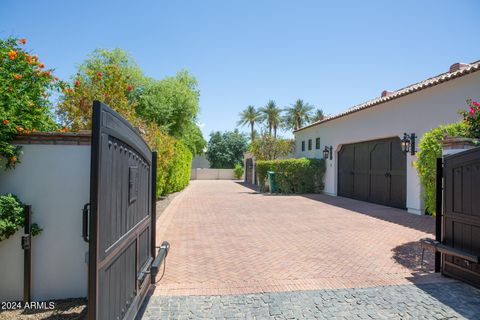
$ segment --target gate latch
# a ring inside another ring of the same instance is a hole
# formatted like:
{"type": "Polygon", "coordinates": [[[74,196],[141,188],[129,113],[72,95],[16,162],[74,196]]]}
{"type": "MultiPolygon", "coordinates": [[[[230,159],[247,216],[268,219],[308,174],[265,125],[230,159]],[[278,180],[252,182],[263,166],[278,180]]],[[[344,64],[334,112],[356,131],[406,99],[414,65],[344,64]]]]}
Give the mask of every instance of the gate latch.
{"type": "Polygon", "coordinates": [[[30,250],[31,246],[31,236],[27,234],[21,237],[21,245],[23,250],[30,250]]]}
{"type": "Polygon", "coordinates": [[[85,242],[89,242],[89,236],[88,232],[89,226],[89,213],[90,203],[86,203],[88,204],[85,204],[82,210],[82,236],[85,242]]]}

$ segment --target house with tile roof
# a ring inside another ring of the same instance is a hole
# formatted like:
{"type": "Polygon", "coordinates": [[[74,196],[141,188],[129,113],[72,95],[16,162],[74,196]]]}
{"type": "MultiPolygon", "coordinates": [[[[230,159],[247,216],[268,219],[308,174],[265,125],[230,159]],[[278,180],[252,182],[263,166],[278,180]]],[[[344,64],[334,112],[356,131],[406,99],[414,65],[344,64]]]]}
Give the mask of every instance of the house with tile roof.
{"type": "Polygon", "coordinates": [[[421,196],[422,190],[418,174],[415,167],[416,153],[402,150],[401,141],[406,133],[409,140],[413,135],[417,145],[414,150],[418,152],[418,142],[425,132],[440,125],[453,123],[460,120],[459,109],[466,105],[466,99],[480,99],[480,94],[480,60],[468,64],[455,62],[446,72],[395,91],[383,91],[379,97],[349,108],[338,114],[301,128],[295,131],[295,156],[323,158],[326,154],[325,194],[336,195],[407,209],[411,213],[424,214],[424,207],[421,196]]]}

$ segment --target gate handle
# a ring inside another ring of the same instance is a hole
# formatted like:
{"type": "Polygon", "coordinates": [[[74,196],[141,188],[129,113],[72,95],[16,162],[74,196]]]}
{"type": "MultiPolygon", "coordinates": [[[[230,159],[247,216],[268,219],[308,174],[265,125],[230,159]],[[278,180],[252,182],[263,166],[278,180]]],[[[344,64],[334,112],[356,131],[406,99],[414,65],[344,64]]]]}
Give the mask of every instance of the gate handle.
{"type": "Polygon", "coordinates": [[[89,211],[90,203],[86,203],[88,204],[85,204],[82,210],[82,214],[83,216],[82,218],[83,222],[82,229],[82,236],[85,242],[89,242],[88,228],[89,216],[89,211]]]}

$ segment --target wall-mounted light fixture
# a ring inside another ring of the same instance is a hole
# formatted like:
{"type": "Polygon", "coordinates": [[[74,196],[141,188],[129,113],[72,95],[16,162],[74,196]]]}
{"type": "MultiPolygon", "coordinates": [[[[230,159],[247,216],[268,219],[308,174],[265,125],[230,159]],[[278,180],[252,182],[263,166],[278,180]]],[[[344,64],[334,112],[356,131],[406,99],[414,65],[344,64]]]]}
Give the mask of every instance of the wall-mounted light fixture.
{"type": "Polygon", "coordinates": [[[333,147],[331,146],[329,147],[327,146],[326,145],[323,151],[323,155],[325,160],[329,159],[332,160],[333,147]]]}
{"type": "Polygon", "coordinates": [[[416,139],[417,137],[414,132],[409,135],[406,133],[404,133],[404,136],[402,140],[401,141],[402,151],[406,153],[410,152],[412,154],[410,155],[415,155],[416,151],[416,139]]]}

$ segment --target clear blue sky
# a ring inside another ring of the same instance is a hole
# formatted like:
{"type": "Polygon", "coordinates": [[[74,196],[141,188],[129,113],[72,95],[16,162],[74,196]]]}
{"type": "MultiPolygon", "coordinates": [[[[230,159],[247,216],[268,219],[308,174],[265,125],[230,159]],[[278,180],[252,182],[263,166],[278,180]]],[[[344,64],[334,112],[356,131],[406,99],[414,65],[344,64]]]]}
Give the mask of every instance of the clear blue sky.
{"type": "Polygon", "coordinates": [[[201,110],[200,121],[205,137],[213,130],[231,130],[235,128],[239,112],[248,105],[262,106],[271,98],[284,107],[299,98],[324,109],[327,114],[334,114],[350,106],[378,96],[383,89],[395,89],[445,71],[453,62],[469,62],[480,59],[480,2],[475,0],[432,1],[272,1],[68,1],[1,1],[0,6],[0,37],[11,35],[28,38],[28,48],[39,54],[48,67],[54,67],[58,76],[66,80],[75,73],[75,69],[93,49],[120,47],[130,52],[147,75],[159,79],[185,68],[198,78],[201,91],[201,110]]]}

